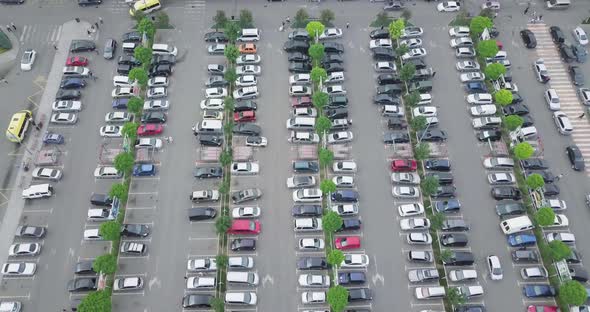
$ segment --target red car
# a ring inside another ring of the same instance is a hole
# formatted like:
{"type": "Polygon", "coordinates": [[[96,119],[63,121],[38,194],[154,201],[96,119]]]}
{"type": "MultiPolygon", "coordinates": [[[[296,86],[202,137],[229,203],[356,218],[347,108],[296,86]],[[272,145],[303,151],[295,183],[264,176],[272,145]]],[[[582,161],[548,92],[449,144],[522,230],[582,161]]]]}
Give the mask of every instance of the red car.
{"type": "Polygon", "coordinates": [[[312,106],[312,104],[311,97],[305,96],[301,97],[292,97],[291,100],[291,105],[294,107],[308,107],[312,106]]]}
{"type": "Polygon", "coordinates": [[[69,57],[66,62],[66,66],[84,66],[88,65],[88,60],[86,57],[80,56],[71,56],[73,57],[69,57]]]}
{"type": "Polygon", "coordinates": [[[396,159],[391,162],[391,170],[395,172],[402,172],[415,171],[417,168],[417,164],[416,160],[410,159],[409,160],[403,159],[396,159]]]}
{"type": "Polygon", "coordinates": [[[234,220],[232,223],[231,227],[226,231],[230,234],[259,234],[261,231],[261,225],[259,221],[257,219],[256,221],[252,220],[234,220]]]}
{"type": "Polygon", "coordinates": [[[234,114],[234,121],[237,122],[247,122],[256,121],[256,116],[255,112],[256,111],[250,110],[246,111],[236,112],[234,114]]]}
{"type": "Polygon", "coordinates": [[[343,250],[356,249],[360,248],[361,245],[359,236],[349,236],[345,237],[338,237],[335,239],[335,243],[336,249],[343,250]]]}
{"type": "Polygon", "coordinates": [[[140,136],[145,136],[156,135],[162,133],[164,127],[160,124],[143,124],[138,127],[137,131],[137,135],[140,136]]]}
{"type": "Polygon", "coordinates": [[[556,306],[546,306],[542,305],[536,306],[532,305],[527,307],[527,312],[556,312],[558,311],[558,307],[556,306]]]}

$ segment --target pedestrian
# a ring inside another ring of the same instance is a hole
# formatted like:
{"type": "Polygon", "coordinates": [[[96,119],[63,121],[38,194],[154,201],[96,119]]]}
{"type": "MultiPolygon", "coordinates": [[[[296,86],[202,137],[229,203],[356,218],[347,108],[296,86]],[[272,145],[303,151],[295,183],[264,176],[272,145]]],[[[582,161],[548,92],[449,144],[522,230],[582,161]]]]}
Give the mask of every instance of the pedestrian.
{"type": "Polygon", "coordinates": [[[525,15],[528,13],[529,9],[528,5],[527,8],[526,7],[523,13],[525,15]]]}
{"type": "Polygon", "coordinates": [[[55,50],[58,50],[58,48],[56,44],[53,45],[53,46],[55,50]]]}
{"type": "Polygon", "coordinates": [[[89,71],[89,76],[92,77],[93,77],[93,72],[91,71],[89,71]]]}
{"type": "Polygon", "coordinates": [[[284,29],[285,24],[284,20],[283,22],[282,20],[282,26],[284,29]]]}
{"type": "Polygon", "coordinates": [[[12,28],[12,29],[16,31],[16,27],[14,23],[12,22],[11,21],[10,25],[12,28]]]}
{"type": "Polygon", "coordinates": [[[432,75],[432,77],[434,77],[436,73],[437,72],[433,72],[432,75]]]}
{"type": "Polygon", "coordinates": [[[68,311],[66,309],[62,309],[62,311],[68,311]]]}
{"type": "Polygon", "coordinates": [[[380,29],[383,30],[384,28],[383,24],[380,29]]]}
{"type": "Polygon", "coordinates": [[[99,29],[99,26],[98,22],[95,22],[96,29],[99,29]]]}
{"type": "Polygon", "coordinates": [[[173,138],[171,136],[168,138],[170,143],[173,143],[173,138]]]}
{"type": "Polygon", "coordinates": [[[102,17],[99,17],[98,19],[101,25],[102,23],[103,25],[103,21],[102,17]]]}
{"type": "Polygon", "coordinates": [[[80,21],[80,19],[76,17],[75,20],[78,24],[80,21]]]}
{"type": "Polygon", "coordinates": [[[560,175],[556,176],[555,180],[558,181],[565,175],[563,174],[558,174],[560,175]]]}
{"type": "Polygon", "coordinates": [[[90,35],[91,34],[90,30],[87,30],[87,34],[90,35]]]}
{"type": "Polygon", "coordinates": [[[350,28],[350,23],[348,22],[347,21],[346,26],[347,29],[350,28]]]}
{"type": "Polygon", "coordinates": [[[536,18],[537,14],[536,11],[533,11],[532,14],[533,18],[536,18]]]}
{"type": "Polygon", "coordinates": [[[189,278],[186,276],[184,276],[184,279],[187,280],[189,278]]]}
{"type": "Polygon", "coordinates": [[[539,21],[543,21],[542,20],[543,15],[539,15],[539,21]]]}
{"type": "Polygon", "coordinates": [[[9,32],[12,32],[11,27],[10,29],[10,25],[7,25],[6,28],[9,32]]]}
{"type": "Polygon", "coordinates": [[[292,22],[290,20],[290,18],[291,17],[287,16],[286,21],[288,23],[292,22]]]}
{"type": "Polygon", "coordinates": [[[585,116],[585,112],[582,113],[582,114],[578,116],[579,119],[583,119],[585,116]]]}

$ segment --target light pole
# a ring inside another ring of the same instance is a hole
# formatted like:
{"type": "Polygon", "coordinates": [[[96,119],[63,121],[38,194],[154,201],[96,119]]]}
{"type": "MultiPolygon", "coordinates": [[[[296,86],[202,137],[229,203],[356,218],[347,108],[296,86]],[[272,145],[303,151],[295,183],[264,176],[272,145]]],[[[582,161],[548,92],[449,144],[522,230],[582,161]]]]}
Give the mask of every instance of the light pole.
{"type": "Polygon", "coordinates": [[[418,140],[418,144],[420,144],[424,136],[429,128],[431,124],[432,123],[428,122],[428,119],[426,119],[427,121],[427,126],[418,140]]]}

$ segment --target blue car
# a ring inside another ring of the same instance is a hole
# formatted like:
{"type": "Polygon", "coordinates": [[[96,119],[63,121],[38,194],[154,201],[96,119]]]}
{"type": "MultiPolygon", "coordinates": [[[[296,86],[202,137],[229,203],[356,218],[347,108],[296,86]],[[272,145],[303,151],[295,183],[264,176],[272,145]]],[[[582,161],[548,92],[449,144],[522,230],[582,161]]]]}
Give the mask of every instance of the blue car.
{"type": "Polygon", "coordinates": [[[526,297],[531,298],[532,298],[555,297],[556,293],[556,291],[554,287],[549,285],[541,284],[530,284],[532,285],[527,285],[523,287],[523,293],[526,297]]]}
{"type": "Polygon", "coordinates": [[[155,165],[151,164],[138,164],[134,166],[133,171],[133,176],[153,176],[156,174],[156,170],[155,165]]]}
{"type": "Polygon", "coordinates": [[[113,100],[112,105],[113,109],[127,109],[127,104],[129,100],[129,98],[121,98],[113,100]]]}
{"type": "Polygon", "coordinates": [[[465,88],[468,93],[487,93],[487,88],[483,82],[478,82],[480,81],[476,82],[470,82],[466,84],[465,88]]]}
{"type": "Polygon", "coordinates": [[[331,199],[332,201],[341,202],[358,202],[359,196],[358,192],[353,190],[338,190],[331,194],[331,199]]]}
{"type": "Polygon", "coordinates": [[[43,136],[43,143],[48,144],[63,144],[65,140],[63,135],[56,133],[50,132],[46,132],[43,136]]]}
{"type": "Polygon", "coordinates": [[[536,238],[534,235],[530,234],[514,234],[508,236],[508,242],[511,247],[516,247],[531,246],[536,244],[536,238]]]}

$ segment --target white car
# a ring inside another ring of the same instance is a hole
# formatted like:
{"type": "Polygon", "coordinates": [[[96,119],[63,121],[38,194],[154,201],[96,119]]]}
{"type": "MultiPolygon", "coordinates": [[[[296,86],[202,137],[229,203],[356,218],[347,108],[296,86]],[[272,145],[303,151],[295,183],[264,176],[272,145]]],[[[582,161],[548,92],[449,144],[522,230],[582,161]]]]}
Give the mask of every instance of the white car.
{"type": "Polygon", "coordinates": [[[248,99],[253,99],[258,97],[259,93],[257,87],[258,86],[252,86],[248,87],[244,87],[236,89],[233,93],[233,97],[237,100],[248,99]]]}
{"type": "Polygon", "coordinates": [[[330,73],[324,83],[327,84],[339,83],[344,81],[344,73],[342,72],[334,72],[330,73]]]}
{"type": "Polygon", "coordinates": [[[453,27],[449,29],[449,35],[452,37],[466,37],[470,36],[470,31],[469,27],[461,26],[456,26],[458,27],[453,27]]]}
{"type": "Polygon", "coordinates": [[[522,278],[526,280],[531,279],[544,279],[548,277],[548,272],[544,267],[540,266],[534,266],[530,267],[526,267],[521,269],[520,272],[522,278]]]}
{"type": "Polygon", "coordinates": [[[364,254],[353,254],[349,253],[344,255],[345,257],[344,261],[341,263],[340,267],[343,268],[364,268],[368,267],[369,263],[370,263],[369,256],[368,256],[364,254]]]}
{"type": "Polygon", "coordinates": [[[578,96],[581,101],[583,105],[590,106],[590,89],[588,88],[578,88],[578,96]]]}
{"type": "Polygon", "coordinates": [[[467,96],[467,100],[468,104],[475,105],[488,105],[493,104],[493,97],[491,94],[487,93],[476,93],[474,94],[470,94],[467,96]]]}
{"type": "Polygon", "coordinates": [[[502,280],[503,278],[503,272],[500,261],[498,257],[494,255],[491,255],[487,257],[487,265],[490,276],[492,280],[502,280]]]}
{"type": "Polygon", "coordinates": [[[297,107],[299,108],[294,108],[292,111],[292,115],[295,117],[313,117],[313,118],[317,117],[317,112],[316,108],[310,107],[297,107]]]}
{"type": "Polygon", "coordinates": [[[325,246],[325,241],[321,238],[300,238],[298,242],[298,246],[299,250],[304,251],[319,251],[323,250],[325,246]]]}
{"type": "Polygon", "coordinates": [[[346,95],[347,93],[346,89],[341,85],[327,85],[329,86],[325,86],[322,88],[322,92],[327,93],[330,95],[346,95]]]}
{"type": "Polygon", "coordinates": [[[479,106],[474,106],[470,108],[470,111],[471,115],[476,116],[486,116],[493,115],[495,114],[497,109],[495,105],[477,105],[479,106]]]}
{"type": "Polygon", "coordinates": [[[162,146],[162,141],[161,139],[153,138],[139,138],[136,142],[135,148],[143,148],[160,149],[162,146]]]}
{"type": "Polygon", "coordinates": [[[550,79],[549,74],[543,59],[537,59],[533,64],[533,70],[534,70],[537,81],[545,83],[546,82],[550,79]]]}
{"type": "Polygon", "coordinates": [[[431,244],[432,242],[432,236],[428,233],[412,232],[407,235],[406,238],[407,243],[411,245],[420,245],[431,244]]]}
{"type": "Polygon", "coordinates": [[[168,100],[149,100],[144,102],[143,109],[146,111],[161,111],[168,110],[170,104],[168,100]]]}
{"type": "Polygon", "coordinates": [[[391,39],[373,39],[375,40],[370,40],[370,41],[369,45],[370,49],[374,49],[378,47],[383,47],[390,48],[392,47],[392,43],[391,39]]]}
{"type": "Polygon", "coordinates": [[[133,118],[133,114],[131,113],[126,112],[122,111],[118,111],[114,112],[111,112],[106,114],[104,119],[106,123],[124,123],[132,120],[133,118]]]}
{"type": "Polygon", "coordinates": [[[546,238],[548,243],[555,240],[558,240],[571,245],[575,244],[576,238],[575,240],[575,236],[573,233],[565,232],[551,232],[546,234],[546,238]]]}
{"type": "Polygon", "coordinates": [[[483,287],[478,285],[476,286],[459,286],[453,287],[458,290],[459,295],[463,296],[467,299],[472,298],[478,296],[482,296],[484,292],[483,291],[483,287]]]}
{"type": "Polygon", "coordinates": [[[426,218],[403,218],[405,219],[401,219],[399,223],[401,230],[407,231],[410,230],[428,230],[430,227],[430,221],[426,218]]]}
{"type": "Polygon", "coordinates": [[[91,241],[103,240],[102,236],[100,236],[98,227],[95,229],[88,229],[84,230],[83,235],[84,240],[91,241]]]}
{"type": "Polygon", "coordinates": [[[393,186],[392,189],[392,194],[394,197],[407,198],[417,198],[420,196],[420,192],[418,188],[417,187],[409,186],[393,186]]]}
{"type": "Polygon", "coordinates": [[[219,64],[208,64],[207,68],[207,72],[211,74],[218,75],[222,75],[226,72],[227,68],[223,65],[219,64]]]}
{"type": "Polygon", "coordinates": [[[231,165],[231,171],[232,175],[254,175],[259,173],[259,164],[256,162],[233,162],[231,165]]]}
{"type": "Polygon", "coordinates": [[[254,268],[254,266],[255,262],[253,257],[243,256],[237,256],[233,257],[229,257],[228,260],[228,266],[230,270],[235,269],[250,269],[254,268]]]}
{"type": "Polygon", "coordinates": [[[165,87],[152,87],[154,88],[149,88],[146,94],[146,97],[149,99],[153,99],[162,98],[167,96],[167,88],[165,87]]]}
{"type": "Polygon", "coordinates": [[[513,169],[515,164],[513,159],[512,158],[504,157],[487,157],[483,159],[483,164],[486,169],[494,169],[509,170],[513,169]]]}
{"type": "Polygon", "coordinates": [[[476,270],[470,269],[458,269],[454,270],[450,270],[448,276],[449,274],[449,279],[454,282],[463,282],[472,280],[476,280],[478,275],[476,270]]]}
{"type": "Polygon", "coordinates": [[[212,99],[202,100],[200,103],[200,108],[203,110],[224,110],[225,108],[224,104],[224,100],[219,98],[214,98],[216,99],[212,99]]]}
{"type": "Polygon", "coordinates": [[[18,243],[16,244],[12,244],[9,248],[9,256],[13,257],[22,256],[29,256],[29,257],[38,255],[40,253],[41,249],[41,245],[38,243],[18,243]]]}
{"type": "Polygon", "coordinates": [[[569,226],[569,219],[563,214],[555,214],[555,217],[554,222],[552,225],[546,226],[543,228],[561,227],[565,227],[569,226]]]}
{"type": "Polygon", "coordinates": [[[26,49],[28,50],[25,50],[21,59],[21,70],[24,71],[28,71],[32,70],[32,67],[36,59],[37,52],[35,50],[31,49],[26,49]]]}
{"type": "Polygon", "coordinates": [[[209,289],[215,287],[216,283],[216,279],[215,277],[203,276],[190,276],[187,280],[187,289],[209,289]]]}
{"type": "Polygon", "coordinates": [[[589,41],[587,36],[584,30],[579,26],[573,29],[573,34],[576,40],[582,45],[587,45],[589,41]]]}
{"type": "Polygon", "coordinates": [[[82,105],[80,101],[64,100],[66,101],[54,101],[52,105],[52,110],[56,112],[77,112],[81,110],[82,109],[82,105]]]}
{"type": "Polygon", "coordinates": [[[455,56],[459,58],[471,58],[476,56],[476,51],[471,47],[458,47],[460,48],[456,48],[455,56]]]}
{"type": "Polygon", "coordinates": [[[72,113],[53,113],[50,120],[51,123],[60,124],[74,124],[76,123],[78,119],[76,114],[72,113]]]}
{"type": "Polygon", "coordinates": [[[114,166],[99,166],[95,169],[94,173],[94,177],[97,178],[120,178],[122,177],[122,173],[117,170],[114,166]]]}
{"type": "Polygon", "coordinates": [[[245,207],[237,207],[232,209],[232,218],[236,219],[251,218],[256,218],[260,216],[261,211],[260,207],[256,206],[247,206],[245,207]]]}
{"type": "Polygon", "coordinates": [[[32,175],[33,178],[38,179],[57,181],[59,181],[62,177],[62,171],[59,169],[39,167],[38,167],[33,170],[32,175]]]}
{"type": "Polygon", "coordinates": [[[150,78],[148,81],[148,87],[166,87],[169,85],[169,81],[168,77],[164,77],[158,76],[156,77],[150,78]]]}
{"type": "Polygon", "coordinates": [[[460,38],[455,38],[450,40],[450,45],[452,48],[463,47],[472,47],[474,44],[471,38],[467,37],[458,37],[460,38]]]}
{"type": "Polygon", "coordinates": [[[426,93],[422,93],[420,94],[419,95],[419,99],[416,105],[427,105],[432,104],[432,98],[431,94],[426,93]]]}
{"type": "Polygon", "coordinates": [[[514,174],[506,172],[500,172],[496,173],[489,173],[487,179],[488,179],[488,183],[493,185],[506,184],[511,184],[515,183],[516,180],[514,174]]]}
{"type": "Polygon", "coordinates": [[[300,131],[291,131],[291,134],[288,140],[290,142],[294,144],[315,144],[319,143],[320,139],[320,137],[317,133],[300,131]]]}
{"type": "Polygon", "coordinates": [[[124,277],[115,279],[113,285],[113,291],[125,291],[140,290],[143,288],[144,282],[142,277],[138,276],[130,276],[128,277],[124,277]]]}
{"type": "Polygon", "coordinates": [[[261,66],[257,65],[241,65],[243,66],[238,66],[236,69],[236,74],[239,75],[260,75],[261,73],[261,66]]]}
{"type": "Polygon", "coordinates": [[[303,189],[300,189],[293,191],[292,196],[293,201],[296,202],[320,202],[322,199],[322,195],[323,195],[321,190],[317,188],[307,188],[303,189]]]}
{"type": "Polygon", "coordinates": [[[393,172],[391,175],[391,179],[392,183],[401,184],[413,184],[415,185],[420,184],[421,178],[420,180],[420,176],[416,173],[410,172],[393,172]]]}
{"type": "Polygon", "coordinates": [[[358,215],[359,211],[359,206],[356,204],[336,204],[338,205],[333,205],[331,206],[331,210],[341,216],[351,216],[358,215]]]}
{"type": "Polygon", "coordinates": [[[402,30],[400,38],[403,39],[414,38],[422,36],[424,32],[422,28],[421,27],[413,26],[407,26],[402,30]]]}
{"type": "Polygon", "coordinates": [[[303,274],[299,275],[298,280],[299,286],[304,287],[316,288],[317,287],[329,287],[330,285],[330,279],[328,275],[308,274],[303,274]]]}
{"type": "Polygon", "coordinates": [[[302,303],[305,304],[322,304],[326,302],[326,292],[322,291],[304,291],[306,292],[302,292],[301,297],[302,303]]]}
{"type": "Polygon", "coordinates": [[[208,99],[223,98],[227,96],[228,94],[228,92],[226,88],[216,87],[218,88],[207,88],[205,91],[207,100],[208,99]]]}
{"type": "Polygon", "coordinates": [[[237,87],[241,87],[256,86],[257,84],[257,80],[256,76],[252,75],[242,75],[244,76],[239,76],[235,83],[235,84],[237,87]]]}
{"type": "Polygon", "coordinates": [[[117,138],[122,136],[122,128],[121,126],[113,125],[108,125],[101,127],[99,131],[101,137],[106,137],[117,138]]]}
{"type": "Polygon", "coordinates": [[[289,81],[290,85],[306,85],[311,84],[311,78],[310,74],[306,74],[302,73],[303,74],[296,74],[292,75],[289,77],[289,81]]]}
{"type": "Polygon", "coordinates": [[[236,64],[239,65],[252,65],[259,64],[261,61],[261,56],[256,54],[243,54],[245,55],[240,55],[236,60],[236,64]]]}
{"type": "Polygon", "coordinates": [[[543,205],[549,207],[556,211],[566,210],[567,209],[567,205],[565,201],[564,200],[556,199],[546,199],[546,203],[543,205]]]}
{"type": "Polygon", "coordinates": [[[129,77],[127,76],[114,76],[113,79],[113,86],[116,87],[120,86],[121,87],[133,87],[133,81],[130,81],[129,77]]]}
{"type": "Polygon", "coordinates": [[[214,44],[208,45],[207,50],[209,54],[224,54],[226,47],[226,45],[225,44],[221,44],[217,43],[219,44],[214,44]]]}
{"type": "Polygon", "coordinates": [[[134,87],[125,87],[119,86],[112,90],[112,97],[115,98],[130,97],[134,95],[133,88],[134,87]]]}
{"type": "Polygon", "coordinates": [[[352,173],[356,172],[357,168],[356,162],[352,161],[338,161],[333,163],[333,167],[332,168],[334,173],[352,173]]]}
{"type": "Polygon", "coordinates": [[[216,271],[217,269],[216,259],[217,258],[214,257],[210,258],[201,258],[189,259],[187,262],[187,270],[191,272],[207,272],[216,271]]]}
{"type": "Polygon", "coordinates": [[[568,117],[564,112],[560,111],[556,111],[554,112],[553,113],[553,119],[558,130],[562,135],[570,135],[574,129],[572,124],[568,117]]]}
{"type": "Polygon", "coordinates": [[[401,217],[405,217],[412,216],[420,215],[424,213],[424,206],[420,203],[411,203],[409,204],[402,204],[398,206],[398,212],[401,217]]]}
{"type": "Polygon", "coordinates": [[[375,62],[374,68],[376,72],[385,73],[395,72],[397,69],[395,63],[391,62],[377,62],[376,64],[375,62]]]}
{"type": "Polygon", "coordinates": [[[36,270],[36,263],[30,262],[19,262],[15,263],[5,263],[2,267],[2,274],[8,276],[31,276],[35,274],[36,270]]]}
{"type": "Polygon", "coordinates": [[[266,137],[256,136],[248,136],[246,139],[245,145],[247,146],[256,147],[266,147],[268,141],[266,137]]]}
{"type": "Polygon", "coordinates": [[[203,119],[218,120],[222,120],[223,118],[223,112],[216,110],[203,110],[203,114],[202,117],[203,119]]]}
{"type": "Polygon", "coordinates": [[[423,43],[422,39],[418,38],[410,38],[412,39],[407,39],[401,40],[399,44],[401,45],[405,45],[410,49],[416,48],[420,48],[421,47],[423,43]]]}
{"type": "Polygon", "coordinates": [[[434,106],[421,106],[414,108],[412,112],[413,116],[414,117],[421,117],[419,116],[426,117],[437,117],[437,108],[434,106]]]}
{"type": "Polygon", "coordinates": [[[341,144],[345,143],[350,142],[352,141],[354,137],[352,132],[350,131],[340,131],[342,132],[338,132],[330,133],[327,138],[327,143],[330,144],[341,144]]]}
{"type": "Polygon", "coordinates": [[[338,28],[325,28],[325,30],[320,34],[318,39],[320,40],[324,40],[331,39],[341,38],[343,34],[342,29],[338,28]]]}
{"type": "Polygon", "coordinates": [[[316,185],[316,180],[314,176],[310,175],[296,175],[288,178],[286,184],[287,182],[287,187],[291,189],[293,188],[297,188],[312,187],[316,185]]]}
{"type": "Polygon", "coordinates": [[[295,85],[294,85],[289,88],[289,95],[292,96],[307,96],[311,95],[311,88],[307,86],[295,85]]]}
{"type": "Polygon", "coordinates": [[[477,62],[469,60],[463,60],[465,61],[461,61],[457,62],[456,67],[457,70],[460,71],[464,72],[469,71],[479,71],[481,67],[480,66],[477,62]]]}
{"type": "Polygon", "coordinates": [[[426,56],[427,54],[426,50],[423,48],[414,48],[416,49],[411,49],[407,52],[401,56],[402,60],[407,60],[419,58],[426,56]]]}
{"type": "Polygon", "coordinates": [[[336,186],[336,187],[343,188],[350,188],[355,186],[355,181],[353,176],[346,176],[340,175],[332,178],[332,180],[336,186]]]}
{"type": "Polygon", "coordinates": [[[547,89],[544,94],[545,100],[550,110],[554,111],[559,110],[560,110],[560,99],[555,89],[547,89]]]}
{"type": "Polygon", "coordinates": [[[460,10],[460,6],[459,2],[453,1],[444,1],[446,2],[439,3],[437,6],[437,10],[440,12],[455,12],[460,10]]]}
{"type": "Polygon", "coordinates": [[[460,75],[460,80],[465,83],[468,82],[474,82],[481,81],[485,80],[485,76],[483,73],[479,72],[470,72],[468,73],[464,73],[460,75]]]}

